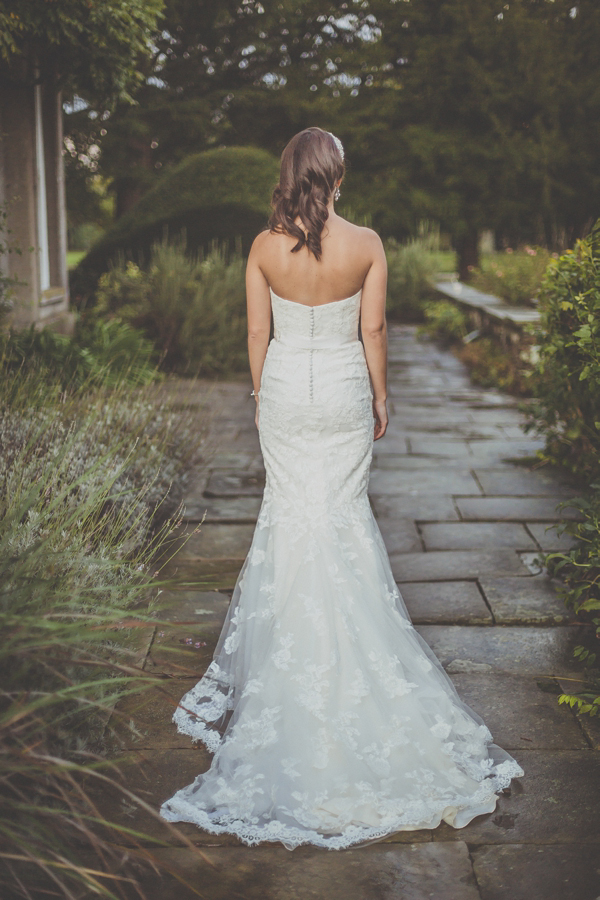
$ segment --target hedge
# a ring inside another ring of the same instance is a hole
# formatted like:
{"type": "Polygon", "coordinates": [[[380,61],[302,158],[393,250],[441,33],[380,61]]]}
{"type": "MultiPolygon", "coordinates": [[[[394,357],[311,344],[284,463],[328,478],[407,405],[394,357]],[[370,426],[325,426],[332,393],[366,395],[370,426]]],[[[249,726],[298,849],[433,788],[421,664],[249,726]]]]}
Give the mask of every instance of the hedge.
{"type": "Polygon", "coordinates": [[[242,250],[246,252],[255,236],[267,223],[271,192],[278,179],[279,162],[267,152],[252,147],[231,147],[211,150],[189,156],[164,175],[155,186],[127,213],[118,220],[89,251],[71,274],[71,297],[79,304],[94,291],[99,277],[109,269],[111,263],[124,256],[143,266],[149,261],[152,244],[166,236],[171,240],[184,233],[189,252],[204,250],[215,240],[233,242],[240,238],[242,250]]]}

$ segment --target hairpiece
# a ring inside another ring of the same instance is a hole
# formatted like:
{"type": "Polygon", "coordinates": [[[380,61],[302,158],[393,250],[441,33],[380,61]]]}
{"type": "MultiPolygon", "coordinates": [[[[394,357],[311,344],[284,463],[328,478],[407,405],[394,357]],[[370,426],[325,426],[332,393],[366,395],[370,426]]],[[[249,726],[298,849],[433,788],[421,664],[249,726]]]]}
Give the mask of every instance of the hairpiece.
{"type": "Polygon", "coordinates": [[[340,139],[335,135],[331,132],[327,132],[332,138],[338,150],[343,162],[345,157],[344,154],[344,150],[343,145],[340,139]]]}

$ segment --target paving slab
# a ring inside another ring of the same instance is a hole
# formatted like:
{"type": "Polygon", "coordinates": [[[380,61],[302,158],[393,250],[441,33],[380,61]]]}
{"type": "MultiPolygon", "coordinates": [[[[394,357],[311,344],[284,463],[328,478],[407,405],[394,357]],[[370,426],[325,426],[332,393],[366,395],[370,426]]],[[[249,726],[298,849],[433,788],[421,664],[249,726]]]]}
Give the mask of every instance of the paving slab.
{"type": "Polygon", "coordinates": [[[577,542],[574,537],[566,533],[559,534],[555,526],[541,523],[527,523],[527,528],[543,551],[550,552],[557,551],[566,552],[576,546],[577,542]]]}
{"type": "Polygon", "coordinates": [[[248,468],[255,458],[252,454],[237,452],[229,452],[221,450],[209,459],[209,469],[222,469],[239,471],[248,468]]]}
{"type": "Polygon", "coordinates": [[[415,523],[413,519],[379,518],[377,522],[382,534],[388,553],[415,552],[420,552],[422,549],[421,539],[415,523]]]}
{"type": "Polygon", "coordinates": [[[212,658],[220,628],[209,629],[204,625],[181,625],[165,626],[157,632],[147,657],[144,670],[152,675],[171,675],[183,678],[200,678],[206,670],[212,658]]]}
{"type": "Polygon", "coordinates": [[[386,448],[382,448],[374,454],[374,468],[389,469],[400,471],[411,471],[425,469],[431,469],[437,471],[447,471],[457,468],[464,471],[469,461],[462,458],[442,458],[431,456],[419,456],[407,454],[399,454],[392,451],[387,453],[386,448]]]}
{"type": "Polygon", "coordinates": [[[452,674],[452,680],[461,698],[476,712],[481,716],[493,735],[495,743],[507,750],[536,749],[585,750],[589,746],[571,709],[557,703],[557,699],[560,689],[556,681],[540,679],[531,675],[485,674],[461,674],[452,674]]]}
{"type": "MultiPolygon", "coordinates": [[[[592,717],[586,714],[581,715],[577,713],[576,718],[589,746],[595,751],[600,751],[600,717],[592,717]]],[[[582,671],[580,670],[577,677],[571,680],[559,678],[558,683],[561,693],[573,694],[584,687],[582,683],[582,671]]]]}
{"type": "Polygon", "coordinates": [[[421,530],[426,550],[465,550],[495,548],[509,548],[521,550],[528,549],[537,549],[536,544],[523,525],[514,523],[433,523],[421,525],[421,530]]]}
{"type": "Polygon", "coordinates": [[[437,440],[434,436],[424,437],[411,436],[409,440],[409,448],[411,453],[415,455],[422,455],[438,457],[451,457],[470,458],[471,454],[468,444],[464,439],[448,440],[437,440]]]}
{"type": "MultiPolygon", "coordinates": [[[[157,856],[175,867],[189,883],[201,886],[205,896],[215,900],[335,900],[472,900],[480,900],[467,847],[465,843],[435,844],[429,842],[413,844],[382,844],[335,852],[306,847],[298,847],[291,853],[278,844],[243,849],[243,857],[235,847],[218,847],[205,850],[213,866],[208,865],[187,849],[159,850],[157,856]]],[[[161,900],[191,900],[194,895],[183,887],[170,875],[161,877],[161,900]]]]}
{"type": "Polygon", "coordinates": [[[264,488],[264,480],[258,473],[246,473],[235,470],[215,470],[210,476],[205,491],[206,497],[255,496],[262,496],[264,488]]]}
{"type": "Polygon", "coordinates": [[[105,745],[111,754],[130,749],[189,749],[191,745],[190,736],[179,734],[171,720],[174,712],[183,695],[197,683],[198,677],[159,679],[157,683],[123,699],[116,706],[108,723],[105,741],[105,745]]]}
{"type": "MultiPolygon", "coordinates": [[[[149,837],[168,841],[175,845],[182,843],[158,814],[159,806],[179,789],[194,781],[196,776],[206,771],[210,766],[212,755],[199,743],[193,746],[188,738],[188,749],[131,749],[119,754],[114,763],[123,774],[125,787],[151,807],[152,812],[145,809],[113,788],[104,786],[93,795],[101,812],[113,822],[142,832],[149,837]]],[[[220,836],[210,835],[191,823],[176,823],[176,829],[199,845],[207,844],[241,846],[241,842],[233,836],[227,835],[220,836]]],[[[126,835],[122,835],[119,842],[126,847],[130,843],[126,835]]],[[[163,899],[161,881],[159,892],[152,895],[163,899]]],[[[175,732],[175,724],[170,726],[175,732]]]]}
{"type": "Polygon", "coordinates": [[[474,471],[486,495],[507,496],[536,496],[565,497],[573,495],[573,491],[566,485],[564,477],[562,481],[556,474],[548,474],[544,472],[515,467],[498,469],[494,468],[480,468],[476,466],[474,471]]]}
{"type": "Polygon", "coordinates": [[[443,822],[433,833],[434,841],[462,840],[470,845],[530,843],[535,845],[573,843],[600,844],[600,822],[598,818],[598,809],[600,802],[600,755],[589,750],[537,750],[521,749],[514,751],[514,757],[524,770],[524,776],[513,780],[509,794],[500,794],[495,812],[477,818],[458,832],[443,822]]]}
{"type": "Polygon", "coordinates": [[[236,558],[243,560],[248,553],[254,532],[254,525],[250,524],[202,524],[197,531],[189,533],[186,537],[184,545],[177,555],[180,561],[199,558],[207,559],[236,558]]]}
{"type": "Polygon", "coordinates": [[[229,559],[198,559],[194,558],[185,560],[176,557],[163,565],[159,572],[161,579],[167,580],[169,584],[177,589],[185,589],[203,591],[225,591],[233,589],[240,571],[242,562],[239,558],[229,559]]]}
{"type": "Polygon", "coordinates": [[[158,606],[154,611],[157,620],[182,624],[188,623],[202,627],[215,628],[222,625],[230,603],[230,596],[224,592],[214,591],[168,590],[161,592],[157,600],[158,606]]]}
{"type": "Polygon", "coordinates": [[[421,470],[416,478],[412,471],[390,471],[376,470],[372,472],[370,480],[369,490],[375,494],[384,494],[389,496],[399,494],[408,494],[414,496],[425,494],[469,494],[480,495],[481,491],[476,481],[468,470],[431,468],[421,470]]]}
{"type": "Polygon", "coordinates": [[[409,583],[399,585],[402,595],[412,621],[416,624],[454,624],[493,625],[492,616],[475,581],[454,581],[453,582],[409,583]]]}
{"type": "Polygon", "coordinates": [[[417,554],[413,553],[393,554],[390,559],[395,579],[399,582],[413,581],[470,580],[488,575],[492,576],[513,575],[530,575],[529,571],[517,554],[511,550],[433,551],[417,554]]]}
{"type": "Polygon", "coordinates": [[[417,625],[417,629],[445,668],[454,661],[462,660],[488,667],[479,671],[548,677],[573,674],[576,664],[572,657],[572,650],[575,640],[574,630],[568,626],[557,626],[552,628],[529,626],[497,626],[493,628],[455,625],[417,625]]]}
{"type": "Polygon", "coordinates": [[[514,497],[460,497],[456,498],[456,504],[463,520],[488,521],[496,520],[501,521],[544,522],[558,521],[563,518],[577,519],[581,517],[576,510],[568,509],[557,511],[557,505],[565,498],[555,497],[540,498],[530,497],[526,498],[514,497]]]}
{"type": "Polygon", "coordinates": [[[492,578],[482,577],[479,584],[498,624],[512,625],[519,624],[563,624],[573,620],[563,601],[557,596],[556,589],[558,583],[544,574],[524,579],[517,577],[492,578]]]}
{"type": "Polygon", "coordinates": [[[410,519],[417,521],[459,521],[459,515],[452,496],[441,494],[426,494],[419,496],[414,496],[407,494],[391,496],[369,492],[376,518],[389,519],[393,518],[410,519]]]}
{"type": "Polygon", "coordinates": [[[476,457],[491,456],[501,459],[520,459],[529,457],[535,458],[537,451],[543,449],[545,445],[545,441],[541,439],[519,439],[512,440],[505,439],[501,440],[493,440],[471,441],[469,443],[470,452],[476,457]]]}
{"type": "Polygon", "coordinates": [[[183,517],[184,521],[197,522],[203,521],[207,524],[216,523],[245,524],[255,522],[258,516],[262,498],[257,496],[248,496],[225,498],[209,498],[203,496],[197,499],[185,498],[185,511],[183,517]]]}
{"type": "Polygon", "coordinates": [[[596,845],[555,844],[542,846],[534,844],[509,844],[473,848],[472,858],[481,900],[597,900],[600,895],[600,867],[597,856],[598,850],[596,845]]]}

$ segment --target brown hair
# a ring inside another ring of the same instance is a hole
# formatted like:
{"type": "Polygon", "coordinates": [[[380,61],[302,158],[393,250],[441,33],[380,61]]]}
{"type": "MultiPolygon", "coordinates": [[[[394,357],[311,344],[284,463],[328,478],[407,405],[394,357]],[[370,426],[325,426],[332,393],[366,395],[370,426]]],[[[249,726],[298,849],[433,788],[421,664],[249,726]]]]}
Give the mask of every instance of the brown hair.
{"type": "Polygon", "coordinates": [[[337,183],[345,173],[344,162],[333,138],[329,133],[317,127],[310,127],[295,135],[284,148],[281,159],[280,179],[273,192],[272,199],[272,212],[268,225],[272,232],[283,233],[298,239],[291,252],[298,252],[304,245],[319,261],[321,257],[321,235],[328,216],[327,205],[337,183]],[[298,215],[307,229],[307,234],[294,222],[298,215]]]}

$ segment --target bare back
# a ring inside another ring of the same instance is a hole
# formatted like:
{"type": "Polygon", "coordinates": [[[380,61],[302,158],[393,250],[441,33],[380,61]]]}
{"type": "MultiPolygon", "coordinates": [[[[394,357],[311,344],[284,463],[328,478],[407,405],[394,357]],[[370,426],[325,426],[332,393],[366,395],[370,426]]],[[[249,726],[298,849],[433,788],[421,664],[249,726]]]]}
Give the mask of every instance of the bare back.
{"type": "Polygon", "coordinates": [[[379,237],[369,229],[357,226],[330,212],[321,238],[322,248],[322,258],[318,261],[305,245],[299,252],[291,252],[297,240],[289,235],[264,232],[259,235],[252,250],[254,261],[275,293],[284,298],[310,306],[318,306],[354,295],[362,288],[377,256],[379,237]]]}

